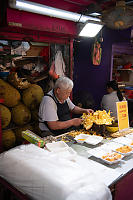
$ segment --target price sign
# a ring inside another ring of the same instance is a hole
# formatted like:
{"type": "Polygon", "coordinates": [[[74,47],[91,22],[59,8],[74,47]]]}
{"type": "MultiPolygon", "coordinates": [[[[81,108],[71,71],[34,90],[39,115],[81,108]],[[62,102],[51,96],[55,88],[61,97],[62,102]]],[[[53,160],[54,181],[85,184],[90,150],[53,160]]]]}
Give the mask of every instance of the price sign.
{"type": "Polygon", "coordinates": [[[127,101],[122,101],[120,102],[116,102],[117,109],[118,123],[119,127],[119,131],[121,131],[125,129],[125,130],[129,128],[129,124],[128,111],[127,101]]]}

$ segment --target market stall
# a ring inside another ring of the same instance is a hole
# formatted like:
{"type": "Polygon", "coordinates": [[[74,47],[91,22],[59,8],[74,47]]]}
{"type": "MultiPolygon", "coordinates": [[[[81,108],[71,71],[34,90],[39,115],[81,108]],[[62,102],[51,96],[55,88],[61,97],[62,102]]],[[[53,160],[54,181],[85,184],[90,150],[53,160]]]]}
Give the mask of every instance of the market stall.
{"type": "MultiPolygon", "coordinates": [[[[37,83],[47,77],[46,53],[49,60],[48,66],[53,66],[52,57],[52,50],[56,51],[56,46],[64,46],[63,51],[65,56],[70,56],[66,59],[68,62],[67,75],[72,79],[73,55],[73,39],[77,33],[76,22],[66,21],[62,19],[52,18],[49,17],[13,9],[5,6],[6,14],[5,18],[0,29],[0,39],[10,43],[0,46],[5,55],[1,55],[2,61],[8,69],[12,64],[15,70],[16,65],[20,67],[19,73],[22,77],[16,77],[14,82],[12,78],[8,80],[13,88],[12,92],[8,91],[6,97],[11,93],[13,95],[9,98],[3,98],[9,101],[1,107],[8,112],[9,121],[8,128],[8,136],[10,135],[12,139],[11,147],[7,146],[7,139],[4,144],[9,150],[0,154],[0,191],[1,199],[5,198],[10,199],[16,198],[19,199],[50,199],[65,200],[80,199],[81,195],[85,200],[90,198],[92,200],[97,198],[100,200],[111,200],[111,194],[108,188],[109,186],[115,199],[123,199],[127,198],[127,192],[124,191],[129,187],[127,186],[123,188],[123,183],[125,179],[128,184],[132,183],[132,154],[122,159],[118,163],[109,165],[95,156],[91,150],[97,147],[89,144],[78,144],[73,137],[68,143],[67,151],[54,152],[50,152],[46,149],[42,149],[32,144],[22,145],[15,144],[15,135],[13,131],[16,129],[23,131],[19,125],[24,126],[25,120],[23,125],[18,120],[22,114],[18,111],[24,110],[24,106],[14,107],[17,106],[18,101],[23,101],[20,94],[24,93],[20,90],[29,88],[22,88],[21,87],[37,83]],[[16,50],[18,50],[14,43],[17,42],[20,46],[24,43],[31,46],[31,47],[24,56],[25,51],[21,51],[21,55],[16,56],[16,50]],[[42,56],[46,71],[35,71],[35,64],[42,65],[42,56]],[[15,125],[10,123],[10,110],[20,116],[18,117],[13,117],[15,125]],[[29,69],[30,74],[23,77],[21,73],[29,69]],[[18,197],[15,197],[9,193],[9,190],[14,193],[18,197]],[[12,55],[9,53],[11,49],[12,46],[12,55]],[[24,86],[25,77],[27,80],[24,86]],[[17,147],[9,149],[15,145],[17,147]],[[14,100],[17,95],[16,102],[14,100]],[[39,47],[40,44],[44,46],[39,47]]],[[[25,121],[29,123],[31,119],[30,111],[33,109],[34,105],[28,104],[28,116],[25,121]]],[[[108,142],[107,138],[98,145],[102,146],[108,142]]],[[[128,200],[132,198],[131,190],[128,190],[128,200]]],[[[78,11],[80,6],[77,4],[75,9],[78,11]]],[[[6,130],[0,131],[3,136],[6,130]]],[[[2,84],[6,84],[6,81],[2,79],[2,84]]],[[[101,136],[105,136],[104,128],[101,136]]],[[[0,134],[0,148],[1,148],[1,140],[2,138],[0,134]]],[[[23,100],[24,105],[28,101],[23,100]]],[[[83,8],[87,3],[84,2],[83,8]]],[[[61,135],[61,140],[64,139],[61,135]]],[[[4,89],[2,95],[6,90],[4,89]]],[[[82,15],[78,17],[80,19],[82,15]]],[[[10,87],[8,84],[8,90],[10,87]]]]}

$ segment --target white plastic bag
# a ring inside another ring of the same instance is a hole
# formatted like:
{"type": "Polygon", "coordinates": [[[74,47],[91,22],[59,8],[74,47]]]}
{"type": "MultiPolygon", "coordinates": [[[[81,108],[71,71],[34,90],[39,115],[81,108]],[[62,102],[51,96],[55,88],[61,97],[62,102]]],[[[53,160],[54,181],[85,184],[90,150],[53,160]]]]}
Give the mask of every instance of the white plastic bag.
{"type": "Polygon", "coordinates": [[[102,184],[92,183],[92,184],[84,186],[85,187],[81,187],[76,191],[72,193],[68,196],[66,200],[112,200],[112,196],[110,191],[108,187],[106,185],[102,184]]]}
{"type": "Polygon", "coordinates": [[[22,42],[21,45],[14,49],[12,47],[11,52],[11,54],[14,55],[14,54],[19,55],[26,55],[26,50],[27,52],[30,48],[30,46],[28,42],[22,42]]]}
{"type": "Polygon", "coordinates": [[[55,56],[55,73],[61,77],[61,76],[65,76],[65,69],[66,67],[63,59],[62,52],[61,51],[57,51],[56,55],[55,56]]]}

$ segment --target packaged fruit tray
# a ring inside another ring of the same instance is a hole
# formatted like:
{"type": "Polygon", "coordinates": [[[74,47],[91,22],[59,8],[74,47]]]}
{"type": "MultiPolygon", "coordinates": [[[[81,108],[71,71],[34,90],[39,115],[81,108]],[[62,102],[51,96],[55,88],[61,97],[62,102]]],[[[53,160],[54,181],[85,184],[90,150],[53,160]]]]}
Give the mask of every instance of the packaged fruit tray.
{"type": "Polygon", "coordinates": [[[111,151],[113,150],[107,150],[100,148],[102,147],[97,147],[97,148],[89,150],[88,153],[97,158],[98,158],[104,162],[110,165],[113,164],[118,163],[122,160],[123,156],[124,155],[111,151]]]}
{"type": "Polygon", "coordinates": [[[121,137],[113,139],[113,141],[121,144],[127,145],[133,147],[133,137],[132,139],[127,137],[121,137]]]}
{"type": "Polygon", "coordinates": [[[133,153],[133,148],[130,146],[122,144],[115,142],[109,142],[111,143],[107,143],[101,146],[102,149],[111,150],[118,153],[123,154],[121,155],[125,156],[129,155],[133,153]]]}

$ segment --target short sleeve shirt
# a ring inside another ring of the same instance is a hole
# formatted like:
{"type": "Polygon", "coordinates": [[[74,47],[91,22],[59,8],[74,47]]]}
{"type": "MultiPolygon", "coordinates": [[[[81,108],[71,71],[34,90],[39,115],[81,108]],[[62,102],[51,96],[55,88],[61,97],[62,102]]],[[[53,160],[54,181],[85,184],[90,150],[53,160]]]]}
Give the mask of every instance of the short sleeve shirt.
{"type": "Polygon", "coordinates": [[[119,100],[117,96],[117,92],[115,91],[114,91],[111,93],[103,96],[101,104],[101,108],[107,111],[107,113],[110,109],[111,115],[112,116],[116,118],[117,118],[117,113],[116,102],[119,102],[119,100]]]}
{"type": "MultiPolygon", "coordinates": [[[[40,122],[49,121],[56,121],[60,119],[58,119],[57,110],[57,106],[55,102],[52,98],[48,96],[44,96],[41,102],[39,109],[39,120],[40,122]]],[[[75,106],[70,99],[69,97],[67,100],[66,100],[68,104],[69,110],[73,110],[75,106]]],[[[48,130],[47,126],[43,123],[39,123],[39,127],[42,131],[44,130],[48,130]]],[[[52,96],[53,96],[53,90],[51,90],[48,94],[52,96]]]]}

